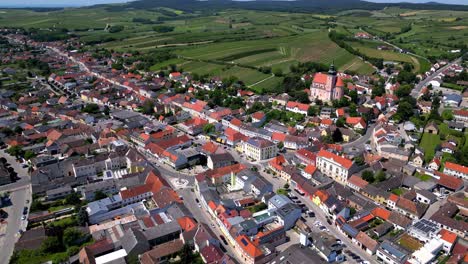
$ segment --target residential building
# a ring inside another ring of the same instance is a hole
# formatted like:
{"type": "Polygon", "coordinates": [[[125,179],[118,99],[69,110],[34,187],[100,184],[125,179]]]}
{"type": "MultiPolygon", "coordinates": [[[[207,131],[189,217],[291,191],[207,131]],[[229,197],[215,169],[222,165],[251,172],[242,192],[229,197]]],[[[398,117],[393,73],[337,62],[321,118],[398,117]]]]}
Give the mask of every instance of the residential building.
{"type": "Polygon", "coordinates": [[[444,173],[449,175],[453,176],[467,180],[468,178],[468,167],[454,163],[450,162],[446,162],[445,165],[444,169],[444,173]]]}
{"type": "Polygon", "coordinates": [[[316,164],[317,168],[324,174],[344,184],[347,184],[348,179],[355,170],[356,167],[352,161],[348,159],[325,150],[320,150],[317,155],[317,159],[316,164]]]}
{"type": "Polygon", "coordinates": [[[257,161],[259,161],[269,159],[275,157],[277,154],[277,146],[272,142],[268,140],[256,137],[252,138],[251,138],[245,142],[244,141],[243,150],[247,157],[251,158],[257,161]]]}

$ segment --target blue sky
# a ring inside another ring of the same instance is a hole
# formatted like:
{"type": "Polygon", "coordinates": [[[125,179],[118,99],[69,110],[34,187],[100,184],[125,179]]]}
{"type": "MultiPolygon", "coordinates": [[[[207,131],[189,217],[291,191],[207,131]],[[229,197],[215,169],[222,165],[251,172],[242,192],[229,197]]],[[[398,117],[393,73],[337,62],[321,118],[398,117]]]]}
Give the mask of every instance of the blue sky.
{"type": "MultiPolygon", "coordinates": [[[[66,0],[0,0],[0,7],[60,7],[81,6],[98,4],[111,3],[118,3],[127,2],[131,0],[72,0],[74,1],[66,0]]],[[[454,4],[459,4],[468,5],[468,0],[367,0],[367,1],[383,3],[398,2],[403,2],[422,3],[430,1],[433,1],[441,3],[454,4]]]]}

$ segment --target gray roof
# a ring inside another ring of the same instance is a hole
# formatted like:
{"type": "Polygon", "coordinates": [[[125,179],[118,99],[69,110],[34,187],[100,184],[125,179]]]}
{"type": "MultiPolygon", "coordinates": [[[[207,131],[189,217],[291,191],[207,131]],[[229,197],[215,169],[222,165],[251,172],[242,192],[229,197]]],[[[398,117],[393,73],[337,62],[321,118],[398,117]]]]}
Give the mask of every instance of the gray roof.
{"type": "Polygon", "coordinates": [[[280,208],[289,203],[292,203],[292,201],[287,197],[281,194],[276,194],[276,195],[270,198],[268,202],[273,204],[276,208],[280,208]]]}
{"type": "Polygon", "coordinates": [[[64,185],[66,186],[61,187],[46,191],[46,194],[47,196],[59,194],[66,192],[71,192],[72,188],[68,185],[64,185]]]}
{"type": "Polygon", "coordinates": [[[168,235],[173,233],[180,232],[181,232],[181,228],[177,221],[172,221],[167,223],[150,228],[143,231],[143,233],[147,240],[151,240],[168,235]]]}
{"type": "Polygon", "coordinates": [[[123,237],[121,237],[120,242],[121,244],[123,249],[125,249],[127,253],[131,252],[139,243],[143,248],[146,248],[146,250],[149,250],[150,246],[147,239],[146,238],[141,231],[136,229],[130,228],[125,233],[123,237]]]}
{"type": "Polygon", "coordinates": [[[311,248],[302,246],[299,244],[294,244],[290,246],[271,261],[271,263],[286,264],[313,264],[328,263],[321,259],[311,248]]]}

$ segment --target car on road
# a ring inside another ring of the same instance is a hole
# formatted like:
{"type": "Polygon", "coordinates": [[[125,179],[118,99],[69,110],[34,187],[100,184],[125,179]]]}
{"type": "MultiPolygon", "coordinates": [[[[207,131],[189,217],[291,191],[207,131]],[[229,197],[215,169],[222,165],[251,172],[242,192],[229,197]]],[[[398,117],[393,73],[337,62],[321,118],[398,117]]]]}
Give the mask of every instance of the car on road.
{"type": "Polygon", "coordinates": [[[21,220],[26,220],[26,216],[24,214],[21,218],[21,220]]]}
{"type": "Polygon", "coordinates": [[[321,226],[320,225],[319,230],[324,231],[328,231],[328,230],[325,226],[321,226]]]}
{"type": "Polygon", "coordinates": [[[199,198],[195,198],[195,200],[198,204],[199,203],[201,202],[197,199],[199,198]]]}
{"type": "Polygon", "coordinates": [[[23,210],[23,215],[26,215],[28,212],[28,207],[24,207],[23,210]]]}
{"type": "Polygon", "coordinates": [[[215,224],[211,223],[210,227],[211,226],[213,228],[215,228],[215,224]]]}
{"type": "Polygon", "coordinates": [[[309,217],[315,217],[315,213],[311,211],[310,211],[307,213],[309,217]]]}
{"type": "Polygon", "coordinates": [[[29,204],[30,200],[28,198],[26,201],[26,204],[29,204]]]}

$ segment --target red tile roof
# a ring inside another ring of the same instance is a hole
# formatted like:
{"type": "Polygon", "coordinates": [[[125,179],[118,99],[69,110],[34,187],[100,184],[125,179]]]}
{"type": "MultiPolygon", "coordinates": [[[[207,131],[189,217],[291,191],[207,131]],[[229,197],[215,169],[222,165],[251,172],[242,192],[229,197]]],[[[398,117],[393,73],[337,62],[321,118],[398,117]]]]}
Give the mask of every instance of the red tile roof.
{"type": "Polygon", "coordinates": [[[453,190],[457,190],[461,188],[463,185],[463,180],[454,176],[447,175],[442,173],[439,174],[439,179],[437,183],[442,186],[453,190]]]}
{"type": "Polygon", "coordinates": [[[246,253],[253,258],[255,258],[259,257],[263,255],[263,253],[259,248],[255,246],[249,238],[245,235],[241,235],[236,238],[236,241],[240,248],[246,253]]]}
{"type": "Polygon", "coordinates": [[[376,217],[380,218],[386,221],[387,220],[389,219],[391,212],[385,209],[380,207],[377,207],[373,209],[371,213],[376,217]]]}
{"type": "Polygon", "coordinates": [[[357,175],[353,175],[348,179],[348,183],[352,184],[360,188],[363,188],[368,185],[368,182],[361,178],[361,177],[357,175]]]}
{"type": "Polygon", "coordinates": [[[177,220],[183,231],[190,231],[196,228],[197,228],[197,223],[192,218],[185,216],[183,217],[177,219],[177,220]]]}
{"type": "Polygon", "coordinates": [[[146,185],[142,185],[134,187],[124,190],[120,191],[121,198],[124,200],[127,199],[140,195],[147,193],[151,191],[151,186],[144,184],[146,185]]]}
{"type": "Polygon", "coordinates": [[[452,244],[454,244],[456,242],[457,236],[456,234],[445,229],[443,229],[438,233],[441,235],[441,239],[442,239],[452,244]]]}
{"type": "Polygon", "coordinates": [[[219,146],[216,144],[210,141],[206,143],[202,146],[202,151],[203,151],[209,154],[213,154],[214,153],[218,150],[219,146]]]}
{"type": "Polygon", "coordinates": [[[279,156],[273,158],[269,163],[270,165],[276,169],[281,171],[283,169],[283,165],[286,161],[283,155],[279,155],[279,156]]]}
{"type": "Polygon", "coordinates": [[[304,104],[297,102],[292,101],[288,101],[287,106],[286,104],[286,108],[292,108],[290,109],[297,108],[302,111],[307,111],[309,107],[309,105],[308,104],[304,104]]]}
{"type": "Polygon", "coordinates": [[[314,165],[308,164],[304,170],[304,172],[310,175],[312,175],[316,172],[317,168],[314,165]]]}
{"type": "Polygon", "coordinates": [[[352,167],[353,163],[352,161],[346,158],[339,156],[335,154],[322,149],[318,152],[317,157],[324,157],[324,158],[333,160],[338,163],[342,166],[348,169],[352,167]]]}
{"type": "Polygon", "coordinates": [[[445,164],[445,168],[448,169],[459,172],[463,174],[468,174],[468,167],[454,163],[450,162],[446,162],[445,164]]]}

